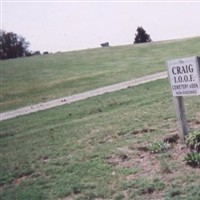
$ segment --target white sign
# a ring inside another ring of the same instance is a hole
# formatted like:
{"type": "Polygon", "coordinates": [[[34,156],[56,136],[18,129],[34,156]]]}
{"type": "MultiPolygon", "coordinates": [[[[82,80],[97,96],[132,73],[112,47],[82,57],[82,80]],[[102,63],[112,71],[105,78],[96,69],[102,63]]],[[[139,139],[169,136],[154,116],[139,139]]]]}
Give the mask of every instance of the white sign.
{"type": "Polygon", "coordinates": [[[182,58],[174,60],[167,61],[168,70],[168,74],[170,82],[173,95],[174,96],[187,96],[200,95],[200,67],[198,63],[198,58],[196,57],[189,57],[187,58],[182,58]]]}

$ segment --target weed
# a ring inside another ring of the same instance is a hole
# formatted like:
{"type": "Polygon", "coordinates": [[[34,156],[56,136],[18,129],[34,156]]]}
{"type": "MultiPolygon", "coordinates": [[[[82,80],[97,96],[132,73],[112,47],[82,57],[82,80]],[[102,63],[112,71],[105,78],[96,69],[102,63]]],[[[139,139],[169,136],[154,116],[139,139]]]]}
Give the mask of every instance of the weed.
{"type": "Polygon", "coordinates": [[[124,167],[117,170],[119,171],[119,172],[125,175],[128,175],[135,174],[140,170],[138,168],[134,167],[124,167]]]}
{"type": "Polygon", "coordinates": [[[199,200],[200,198],[200,194],[199,185],[194,184],[184,185],[184,188],[183,185],[177,185],[172,184],[172,185],[165,193],[165,200],[183,200],[199,200]]]}
{"type": "Polygon", "coordinates": [[[121,192],[117,193],[114,197],[114,200],[123,200],[125,197],[123,193],[121,192]]]}
{"type": "Polygon", "coordinates": [[[192,153],[193,152],[200,153],[200,131],[195,131],[191,133],[186,137],[186,143],[192,153]]]}
{"type": "Polygon", "coordinates": [[[186,163],[187,164],[193,167],[200,167],[200,131],[195,131],[191,133],[186,137],[186,143],[189,148],[190,152],[186,154],[186,157],[185,155],[184,160],[186,163]]]}
{"type": "Polygon", "coordinates": [[[170,144],[162,141],[158,141],[154,142],[149,145],[149,149],[151,153],[161,153],[167,150],[171,147],[170,144]]]}
{"type": "Polygon", "coordinates": [[[170,173],[171,171],[171,170],[167,161],[163,160],[161,160],[160,163],[160,168],[162,173],[170,173]]]}
{"type": "Polygon", "coordinates": [[[185,157],[184,156],[184,160],[186,163],[187,164],[193,167],[199,167],[200,169],[200,153],[197,153],[193,152],[191,153],[187,153],[185,157]]]}
{"type": "Polygon", "coordinates": [[[168,191],[166,193],[166,199],[170,199],[174,197],[179,196],[182,194],[182,190],[181,189],[177,187],[174,187],[172,188],[168,191]]]}
{"type": "Polygon", "coordinates": [[[144,178],[139,178],[131,182],[126,183],[122,186],[125,187],[122,189],[131,189],[133,191],[131,196],[133,197],[139,195],[150,194],[154,192],[155,191],[159,191],[164,189],[165,188],[165,184],[159,179],[154,179],[152,180],[144,178]]]}

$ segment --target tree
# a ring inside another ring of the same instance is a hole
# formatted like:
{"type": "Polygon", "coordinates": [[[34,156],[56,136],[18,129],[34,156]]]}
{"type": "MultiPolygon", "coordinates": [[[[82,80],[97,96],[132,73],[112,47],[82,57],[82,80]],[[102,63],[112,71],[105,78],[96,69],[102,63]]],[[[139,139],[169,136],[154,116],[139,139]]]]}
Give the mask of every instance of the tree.
{"type": "Polygon", "coordinates": [[[0,31],[0,59],[4,59],[15,58],[25,56],[29,53],[28,49],[29,45],[29,42],[26,41],[24,37],[20,36],[15,33],[11,32],[0,31]]]}
{"type": "Polygon", "coordinates": [[[137,34],[135,34],[135,37],[134,44],[139,43],[151,42],[152,41],[150,37],[151,36],[147,34],[145,30],[141,27],[138,27],[137,30],[137,34]]]}

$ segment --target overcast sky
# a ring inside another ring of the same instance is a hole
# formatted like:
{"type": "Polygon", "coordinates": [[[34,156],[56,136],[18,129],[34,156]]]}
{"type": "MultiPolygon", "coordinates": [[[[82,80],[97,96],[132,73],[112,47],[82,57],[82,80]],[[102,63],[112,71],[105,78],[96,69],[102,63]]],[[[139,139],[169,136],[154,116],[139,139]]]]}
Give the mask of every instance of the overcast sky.
{"type": "Polygon", "coordinates": [[[83,49],[100,47],[100,43],[109,42],[111,46],[131,44],[133,43],[137,27],[142,26],[151,37],[153,41],[183,38],[187,37],[200,36],[200,2],[195,1],[157,2],[139,2],[123,1],[119,2],[109,1],[67,1],[27,0],[17,1],[1,0],[1,28],[7,32],[11,31],[23,36],[30,42],[30,50],[34,51],[38,50],[42,52],[47,51],[51,52],[76,50],[83,49]]]}

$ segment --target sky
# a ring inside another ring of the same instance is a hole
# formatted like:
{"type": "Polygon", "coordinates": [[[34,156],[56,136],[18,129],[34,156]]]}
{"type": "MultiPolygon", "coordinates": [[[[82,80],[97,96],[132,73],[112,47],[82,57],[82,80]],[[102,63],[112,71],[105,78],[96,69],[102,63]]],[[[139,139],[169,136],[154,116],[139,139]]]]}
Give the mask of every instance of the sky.
{"type": "Polygon", "coordinates": [[[109,42],[110,46],[115,46],[133,44],[134,39],[137,27],[142,26],[150,36],[153,41],[158,41],[191,37],[200,36],[200,1],[82,1],[69,1],[65,0],[61,1],[45,0],[23,0],[19,1],[1,0],[1,29],[7,32],[11,31],[24,37],[30,44],[29,50],[42,52],[46,51],[54,53],[60,51],[64,52],[83,49],[96,48],[100,47],[100,43],[109,42]]]}

